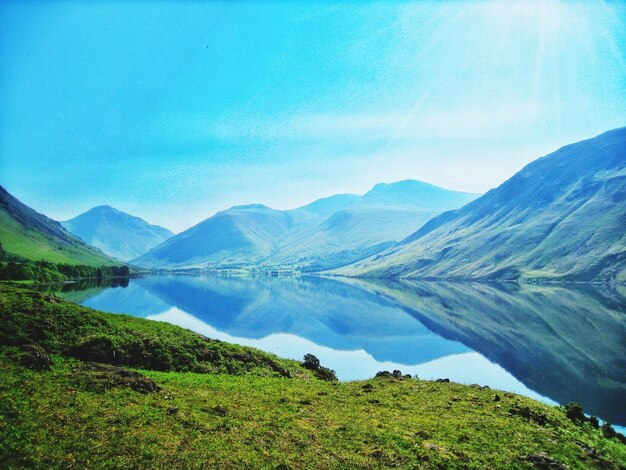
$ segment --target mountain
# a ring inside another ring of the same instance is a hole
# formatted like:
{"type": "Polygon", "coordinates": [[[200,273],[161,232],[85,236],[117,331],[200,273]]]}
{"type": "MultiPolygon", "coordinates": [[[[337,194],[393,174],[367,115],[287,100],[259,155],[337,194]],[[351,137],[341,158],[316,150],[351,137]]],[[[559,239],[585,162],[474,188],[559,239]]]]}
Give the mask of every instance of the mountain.
{"type": "Polygon", "coordinates": [[[462,205],[479,196],[478,194],[474,194],[448,190],[428,183],[412,180],[405,180],[393,183],[379,183],[356,202],[356,206],[367,207],[402,208],[427,212],[439,211],[446,207],[462,205]]]}
{"type": "Polygon", "coordinates": [[[306,212],[323,217],[327,217],[339,211],[344,209],[358,200],[362,197],[355,194],[339,194],[319,199],[309,204],[298,209],[293,212],[306,212]]]}
{"type": "Polygon", "coordinates": [[[348,264],[384,250],[412,233],[428,220],[444,211],[460,207],[476,198],[477,194],[452,191],[419,181],[407,180],[389,184],[381,183],[365,194],[320,222],[289,233],[278,242],[277,253],[273,261],[275,265],[294,266],[304,271],[318,271],[348,264]]]}
{"type": "Polygon", "coordinates": [[[0,186],[0,244],[7,253],[17,255],[34,261],[43,260],[55,263],[80,264],[93,266],[110,265],[119,265],[118,261],[107,256],[99,250],[90,246],[63,228],[60,223],[38,213],[18,200],[0,186]]]}
{"type": "Polygon", "coordinates": [[[531,163],[507,181],[466,206],[434,218],[409,237],[382,253],[335,272],[339,274],[356,276],[434,278],[490,278],[501,279],[538,278],[575,281],[626,281],[626,127],[610,131],[591,139],[569,145],[531,163]]]}
{"type": "Polygon", "coordinates": [[[477,197],[477,195],[447,190],[426,183],[410,181],[378,185],[363,196],[348,194],[330,196],[294,210],[280,211],[261,205],[237,206],[217,214],[149,251],[144,255],[133,260],[135,264],[151,268],[232,268],[261,269],[297,269],[305,271],[315,271],[344,265],[385,249],[412,233],[430,218],[446,210],[459,207],[477,197]]]}
{"type": "Polygon", "coordinates": [[[152,225],[140,218],[128,214],[106,205],[95,207],[84,213],[61,223],[65,228],[91,245],[101,249],[104,253],[124,261],[128,261],[141,255],[174,235],[170,230],[156,225],[152,225]]]}
{"type": "Polygon", "coordinates": [[[273,241],[290,229],[294,222],[294,218],[282,211],[272,209],[259,204],[239,206],[220,212],[191,228],[171,238],[132,262],[140,266],[169,268],[180,267],[207,267],[211,266],[232,267],[246,266],[256,260],[268,257],[273,250],[273,241]]]}

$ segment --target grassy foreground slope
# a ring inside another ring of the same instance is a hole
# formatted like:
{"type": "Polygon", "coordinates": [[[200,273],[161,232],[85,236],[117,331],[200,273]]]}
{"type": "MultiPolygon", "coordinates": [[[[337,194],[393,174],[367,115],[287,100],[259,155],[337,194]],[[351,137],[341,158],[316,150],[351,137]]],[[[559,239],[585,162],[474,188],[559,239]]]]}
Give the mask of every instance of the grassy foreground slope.
{"type": "Polygon", "coordinates": [[[93,311],[45,294],[1,287],[0,298],[0,459],[6,467],[71,468],[376,468],[383,467],[454,468],[531,468],[540,464],[547,468],[619,468],[626,463],[626,447],[614,438],[607,438],[588,423],[573,423],[560,408],[544,405],[523,397],[479,387],[389,377],[349,383],[317,380],[312,372],[297,363],[251,349],[210,340],[178,327],[151,321],[93,311]],[[53,360],[51,370],[33,371],[28,354],[39,350],[33,343],[43,346],[53,360]],[[80,360],[81,358],[141,367],[137,371],[80,360]]]}
{"type": "Polygon", "coordinates": [[[107,256],[99,250],[90,246],[66,230],[57,222],[35,211],[18,200],[0,186],[0,243],[6,252],[33,261],[38,261],[42,260],[57,264],[61,263],[73,265],[105,266],[120,265],[118,261],[107,256]]]}
{"type": "Polygon", "coordinates": [[[252,348],[238,346],[207,338],[174,325],[146,320],[128,316],[100,312],[65,301],[51,295],[22,289],[0,286],[0,345],[19,346],[26,344],[36,344],[42,346],[48,354],[58,354],[101,363],[165,371],[191,371],[203,373],[217,373],[271,375],[293,377],[311,374],[295,361],[285,360],[252,348]]]}

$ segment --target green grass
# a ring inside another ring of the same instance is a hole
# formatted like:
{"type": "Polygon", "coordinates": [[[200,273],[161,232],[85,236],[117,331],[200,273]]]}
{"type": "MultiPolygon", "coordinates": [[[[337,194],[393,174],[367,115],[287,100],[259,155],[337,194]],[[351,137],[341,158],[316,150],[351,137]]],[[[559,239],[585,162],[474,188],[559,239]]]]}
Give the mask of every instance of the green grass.
{"type": "Polygon", "coordinates": [[[0,209],[0,242],[6,252],[17,255],[32,261],[43,260],[58,264],[76,264],[93,266],[110,265],[117,265],[119,262],[82,243],[76,238],[68,234],[68,240],[62,240],[51,235],[47,235],[34,229],[26,229],[4,211],[0,209]]]}
{"type": "Polygon", "coordinates": [[[34,285],[36,282],[33,280],[0,280],[0,285],[11,286],[16,285],[25,286],[34,285]]]}
{"type": "Polygon", "coordinates": [[[295,361],[287,360],[252,348],[239,346],[206,338],[177,326],[128,316],[100,312],[65,301],[49,294],[10,287],[0,286],[0,344],[15,346],[32,343],[41,344],[48,353],[64,355],[114,364],[158,370],[165,370],[244,374],[311,377],[311,372],[301,366],[295,361]]]}
{"type": "Polygon", "coordinates": [[[572,468],[618,468],[626,463],[626,447],[616,439],[608,439],[587,424],[578,425],[567,419],[561,408],[544,405],[524,397],[477,387],[409,379],[378,378],[366,381],[345,383],[318,381],[293,361],[284,361],[253,349],[214,342],[226,352],[245,351],[247,357],[267,357],[293,370],[292,378],[281,376],[264,362],[230,371],[216,366],[220,373],[177,372],[178,362],[165,371],[138,370],[161,386],[160,392],[143,394],[121,387],[95,390],[78,371],[82,362],[64,353],[79,335],[102,327],[124,344],[126,333],[144,336],[194,353],[197,335],[167,324],[97,312],[42,295],[16,289],[0,288],[3,333],[0,350],[0,459],[5,467],[66,468],[437,468],[531,468],[524,456],[543,452],[572,468]],[[36,372],[19,365],[18,341],[8,342],[9,334],[30,340],[29,329],[33,326],[24,320],[32,308],[47,324],[48,334],[39,342],[54,354],[52,371],[36,372]],[[78,328],[78,334],[54,327],[57,319],[66,329],[78,328]],[[527,407],[529,417],[509,412],[527,407]],[[544,415],[544,425],[531,417],[544,415]]]}

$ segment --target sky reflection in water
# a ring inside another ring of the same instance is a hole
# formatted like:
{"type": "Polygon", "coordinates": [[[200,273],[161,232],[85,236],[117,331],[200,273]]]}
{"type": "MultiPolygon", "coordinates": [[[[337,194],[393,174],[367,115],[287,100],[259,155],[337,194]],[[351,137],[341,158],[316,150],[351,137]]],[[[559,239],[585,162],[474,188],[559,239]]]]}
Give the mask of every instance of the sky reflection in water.
{"type": "Polygon", "coordinates": [[[323,364],[335,370],[342,381],[370,378],[378,371],[396,369],[427,379],[447,378],[460,383],[476,383],[529,396],[550,403],[582,402],[585,410],[618,424],[626,422],[622,403],[626,390],[623,372],[626,360],[624,323],[626,307],[624,290],[619,288],[605,290],[594,287],[533,286],[487,284],[394,282],[328,279],[312,277],[297,278],[182,276],[134,278],[127,287],[68,292],[64,295],[89,307],[177,324],[213,338],[258,348],[287,358],[300,359],[307,353],[316,354],[323,364]]]}

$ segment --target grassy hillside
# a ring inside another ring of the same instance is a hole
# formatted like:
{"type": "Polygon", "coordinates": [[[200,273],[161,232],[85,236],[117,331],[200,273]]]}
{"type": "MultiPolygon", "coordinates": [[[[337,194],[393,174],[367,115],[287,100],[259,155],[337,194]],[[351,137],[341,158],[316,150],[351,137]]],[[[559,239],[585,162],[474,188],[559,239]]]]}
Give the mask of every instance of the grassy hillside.
{"type": "Polygon", "coordinates": [[[120,265],[119,261],[105,255],[99,250],[90,246],[64,229],[60,224],[37,212],[20,202],[0,186],[0,243],[6,252],[34,261],[43,260],[58,264],[62,263],[66,264],[96,266],[107,265],[120,265]]]}
{"type": "Polygon", "coordinates": [[[565,147],[530,164],[503,184],[463,207],[434,218],[412,235],[385,252],[338,271],[346,275],[382,277],[445,278],[492,278],[503,279],[538,278],[574,281],[626,281],[626,129],[622,128],[565,147]]]}
{"type": "Polygon", "coordinates": [[[93,311],[43,294],[0,287],[0,315],[4,326],[0,340],[0,459],[7,467],[68,468],[338,468],[412,467],[417,468],[529,468],[542,464],[549,468],[620,468],[626,461],[626,447],[616,438],[607,438],[589,422],[573,422],[562,409],[543,405],[522,397],[485,388],[388,376],[361,382],[340,383],[315,379],[312,372],[298,364],[250,349],[209,340],[172,325],[93,311]],[[106,355],[107,348],[86,349],[90,337],[107,335],[117,347],[117,356],[106,355]],[[143,369],[133,370],[79,360],[88,351],[95,360],[99,351],[120,365],[133,364],[143,369]],[[51,370],[33,370],[46,368],[45,353],[31,345],[35,340],[52,355],[51,370]],[[149,359],[150,351],[170,352],[167,361],[149,359]]]}
{"type": "Polygon", "coordinates": [[[237,346],[206,338],[192,332],[173,325],[148,321],[130,316],[101,313],[46,294],[0,286],[0,323],[4,326],[0,333],[0,344],[17,346],[29,343],[37,343],[50,353],[59,354],[100,362],[160,370],[272,374],[280,376],[297,376],[304,371],[296,362],[286,360],[249,348],[237,346]]]}

